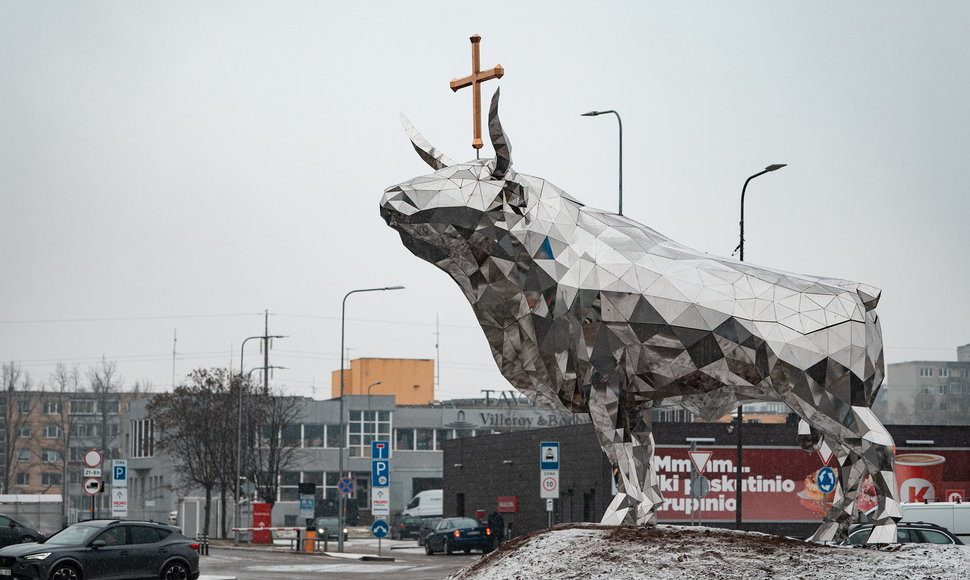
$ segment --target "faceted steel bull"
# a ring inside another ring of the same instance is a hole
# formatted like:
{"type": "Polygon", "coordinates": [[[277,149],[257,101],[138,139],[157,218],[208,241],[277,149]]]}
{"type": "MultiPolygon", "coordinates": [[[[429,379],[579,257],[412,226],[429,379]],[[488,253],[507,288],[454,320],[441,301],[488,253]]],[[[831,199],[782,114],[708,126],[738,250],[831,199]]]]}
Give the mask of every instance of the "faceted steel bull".
{"type": "Polygon", "coordinates": [[[896,496],[892,437],[869,408],[885,375],[881,333],[875,309],[881,291],[865,284],[779,272],[689,249],[626,217],[589,208],[547,181],[512,171],[509,143],[498,118],[498,90],[489,110],[489,131],[497,157],[457,164],[436,150],[404,119],[404,124],[416,151],[436,172],[386,189],[380,213],[413,254],[438,266],[455,280],[472,306],[501,372],[515,387],[535,401],[590,414],[603,449],[616,469],[618,493],[604,515],[602,523],[652,525],[663,502],[651,461],[654,451],[651,410],[677,404],[710,421],[749,401],[783,401],[812,428],[802,443],[807,448],[825,441],[839,456],[841,491],[813,539],[843,539],[865,476],[872,476],[878,500],[870,543],[895,542],[900,509],[896,496]]]}

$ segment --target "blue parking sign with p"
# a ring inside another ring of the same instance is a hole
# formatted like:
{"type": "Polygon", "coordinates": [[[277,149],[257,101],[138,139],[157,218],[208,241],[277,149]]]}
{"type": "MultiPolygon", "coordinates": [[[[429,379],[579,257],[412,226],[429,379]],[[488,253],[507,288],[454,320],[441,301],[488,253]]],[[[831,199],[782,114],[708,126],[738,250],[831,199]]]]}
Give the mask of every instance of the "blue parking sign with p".
{"type": "Polygon", "coordinates": [[[372,460],[372,487],[388,487],[390,482],[389,479],[389,460],[372,460]]]}

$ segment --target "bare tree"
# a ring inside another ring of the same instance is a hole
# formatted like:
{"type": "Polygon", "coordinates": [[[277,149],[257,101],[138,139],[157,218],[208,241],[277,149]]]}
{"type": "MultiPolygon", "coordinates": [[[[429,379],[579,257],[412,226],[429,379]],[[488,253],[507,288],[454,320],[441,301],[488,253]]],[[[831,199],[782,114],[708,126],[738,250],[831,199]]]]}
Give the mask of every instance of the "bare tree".
{"type": "Polygon", "coordinates": [[[99,419],[99,430],[101,449],[105,459],[114,459],[118,457],[117,445],[111,446],[113,438],[118,436],[108,428],[114,423],[109,421],[109,415],[120,413],[120,401],[114,397],[121,389],[123,385],[123,378],[118,375],[116,363],[103,358],[97,366],[88,368],[88,378],[92,392],[96,395],[97,412],[99,419]],[[119,408],[115,408],[116,402],[119,408]]]}
{"type": "Polygon", "coordinates": [[[81,390],[81,373],[78,365],[70,368],[59,362],[48,378],[50,398],[58,403],[58,415],[49,417],[49,422],[57,421],[61,432],[60,444],[58,448],[61,453],[61,482],[63,499],[62,504],[63,511],[62,515],[66,518],[69,513],[68,488],[70,481],[70,471],[69,467],[72,438],[74,434],[74,416],[70,408],[72,397],[81,390]]]}
{"type": "MultiPolygon", "coordinates": [[[[227,445],[225,441],[235,430],[227,430],[222,423],[233,407],[231,401],[228,374],[224,368],[197,369],[188,375],[189,383],[178,386],[172,393],[160,393],[152,397],[147,409],[149,416],[155,420],[159,430],[158,448],[166,452],[176,465],[176,471],[181,475],[183,488],[201,487],[205,494],[203,535],[209,534],[212,497],[213,491],[224,478],[225,464],[233,465],[232,461],[227,459],[227,445]]],[[[234,436],[230,450],[234,453],[234,436]]]]}
{"type": "Polygon", "coordinates": [[[259,497],[266,503],[275,504],[279,494],[280,473],[295,465],[299,445],[287,445],[282,434],[296,423],[300,413],[299,399],[285,396],[278,392],[261,392],[253,396],[254,404],[250,406],[251,424],[258,426],[258,444],[252,449],[253,458],[250,464],[252,481],[256,484],[259,497]]]}
{"type": "Polygon", "coordinates": [[[3,442],[3,448],[5,461],[3,477],[3,493],[9,493],[15,482],[16,467],[18,462],[17,451],[17,441],[21,429],[28,425],[30,409],[23,409],[20,402],[25,401],[28,405],[32,403],[31,398],[19,395],[17,391],[29,391],[32,387],[32,381],[28,373],[22,370],[20,365],[13,362],[3,364],[0,368],[0,379],[2,379],[3,395],[5,401],[4,418],[7,434],[3,442]]]}

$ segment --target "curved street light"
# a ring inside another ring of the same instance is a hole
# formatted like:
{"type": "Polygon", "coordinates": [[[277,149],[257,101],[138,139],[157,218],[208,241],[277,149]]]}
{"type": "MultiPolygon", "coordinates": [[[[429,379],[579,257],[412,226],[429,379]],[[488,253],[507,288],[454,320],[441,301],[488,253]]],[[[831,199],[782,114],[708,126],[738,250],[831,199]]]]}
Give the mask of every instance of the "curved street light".
{"type": "MultiPolygon", "coordinates": [[[[742,437],[743,415],[743,404],[739,404],[737,411],[737,439],[736,462],[736,529],[740,529],[742,522],[742,495],[741,491],[742,483],[742,437]]],[[[788,164],[773,164],[768,166],[763,170],[747,178],[744,183],[741,195],[740,234],[739,244],[737,248],[740,252],[740,261],[744,262],[744,205],[745,193],[748,183],[755,178],[769,172],[773,172],[786,166],[788,164]]]]}
{"type": "MultiPolygon", "coordinates": [[[[240,504],[241,480],[241,449],[243,389],[241,383],[238,395],[237,422],[236,455],[235,514],[235,527],[241,527],[241,508],[240,504]]],[[[246,342],[253,339],[263,339],[267,340],[271,338],[285,338],[285,336],[279,335],[266,336],[265,335],[247,337],[242,343],[240,357],[240,377],[244,371],[244,355],[246,342]]],[[[234,543],[238,545],[239,541],[239,532],[236,532],[234,543]]],[[[267,343],[263,348],[269,348],[267,343]]],[[[247,382],[251,377],[247,375],[247,382]]],[[[230,375],[230,386],[232,379],[230,375]]]]}
{"type": "Polygon", "coordinates": [[[581,114],[581,116],[597,116],[610,113],[615,115],[618,121],[619,129],[619,195],[618,214],[623,216],[623,189],[622,185],[623,179],[623,162],[622,145],[623,141],[622,136],[622,122],[619,114],[616,110],[594,111],[596,110],[581,114]]]}
{"type": "MultiPolygon", "coordinates": [[[[338,455],[338,465],[339,477],[344,477],[344,457],[347,438],[344,416],[345,412],[344,393],[345,377],[344,366],[345,350],[344,346],[345,338],[345,315],[347,298],[351,295],[356,293],[397,290],[402,290],[405,286],[390,286],[386,287],[359,289],[353,290],[346,293],[342,300],[341,315],[340,371],[340,396],[339,401],[340,445],[338,455]]],[[[339,530],[343,530],[345,523],[345,516],[344,511],[346,498],[344,493],[340,493],[338,498],[338,552],[343,552],[343,535],[339,530]]]]}

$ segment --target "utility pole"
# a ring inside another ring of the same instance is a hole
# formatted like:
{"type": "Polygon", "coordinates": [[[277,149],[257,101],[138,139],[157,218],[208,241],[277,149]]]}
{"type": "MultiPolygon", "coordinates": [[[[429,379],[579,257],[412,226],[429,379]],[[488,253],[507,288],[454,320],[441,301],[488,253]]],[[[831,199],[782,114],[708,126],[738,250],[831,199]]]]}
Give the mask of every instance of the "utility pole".
{"type": "Polygon", "coordinates": [[[268,393],[269,360],[270,338],[268,332],[268,308],[264,312],[264,331],[263,350],[264,356],[263,381],[264,395],[268,393]]]}

